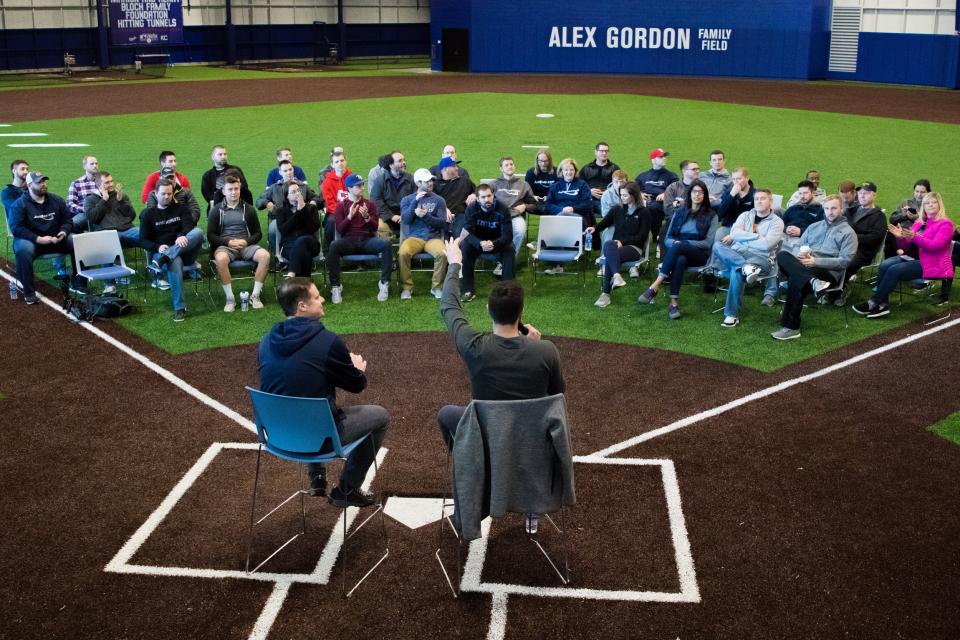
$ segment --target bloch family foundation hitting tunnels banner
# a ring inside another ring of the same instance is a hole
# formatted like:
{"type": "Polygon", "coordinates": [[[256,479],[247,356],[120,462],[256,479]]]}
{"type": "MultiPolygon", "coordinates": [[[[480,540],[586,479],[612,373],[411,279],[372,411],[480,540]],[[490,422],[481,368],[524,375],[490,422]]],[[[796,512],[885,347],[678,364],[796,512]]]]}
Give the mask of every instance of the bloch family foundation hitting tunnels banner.
{"type": "Polygon", "coordinates": [[[109,6],[111,39],[113,46],[138,46],[183,44],[182,0],[110,0],[109,6]]]}

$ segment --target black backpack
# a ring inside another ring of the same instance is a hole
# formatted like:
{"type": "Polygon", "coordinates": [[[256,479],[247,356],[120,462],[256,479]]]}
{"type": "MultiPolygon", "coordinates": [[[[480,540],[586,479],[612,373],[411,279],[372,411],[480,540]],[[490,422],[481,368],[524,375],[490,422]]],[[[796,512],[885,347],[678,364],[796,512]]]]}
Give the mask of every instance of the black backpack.
{"type": "Polygon", "coordinates": [[[87,307],[95,317],[106,318],[113,318],[122,316],[128,314],[132,309],[131,303],[125,298],[121,296],[110,294],[111,295],[89,296],[85,302],[87,307]]]}

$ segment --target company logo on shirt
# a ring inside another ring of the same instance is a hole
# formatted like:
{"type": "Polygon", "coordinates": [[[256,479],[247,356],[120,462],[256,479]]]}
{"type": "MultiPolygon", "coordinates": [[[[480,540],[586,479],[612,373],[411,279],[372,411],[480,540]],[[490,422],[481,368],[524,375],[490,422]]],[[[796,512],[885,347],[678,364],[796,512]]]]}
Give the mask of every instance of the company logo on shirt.
{"type": "Polygon", "coordinates": [[[38,221],[49,222],[54,220],[56,216],[55,212],[51,213],[42,213],[34,215],[33,219],[38,221]]]}
{"type": "Polygon", "coordinates": [[[515,189],[510,189],[500,188],[499,190],[498,188],[498,193],[502,193],[501,192],[514,197],[518,196],[520,193],[520,191],[515,189]]]}
{"type": "Polygon", "coordinates": [[[560,190],[556,193],[563,195],[574,196],[579,195],[580,191],[580,189],[568,189],[564,190],[560,190]]]}

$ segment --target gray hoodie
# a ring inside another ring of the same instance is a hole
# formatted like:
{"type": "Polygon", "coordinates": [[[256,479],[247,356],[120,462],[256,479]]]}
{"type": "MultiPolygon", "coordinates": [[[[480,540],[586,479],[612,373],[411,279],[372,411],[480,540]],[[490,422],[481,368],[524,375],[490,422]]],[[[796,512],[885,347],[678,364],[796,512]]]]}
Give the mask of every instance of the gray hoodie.
{"type": "Polygon", "coordinates": [[[800,246],[809,246],[812,254],[816,261],[816,266],[828,270],[839,282],[843,274],[844,269],[848,266],[857,252],[858,242],[856,234],[843,215],[831,223],[827,219],[811,224],[801,235],[799,244],[790,251],[795,255],[799,252],[800,246]]]}
{"type": "Polygon", "coordinates": [[[522,176],[514,175],[508,179],[502,176],[491,183],[497,201],[505,205],[510,211],[512,218],[522,215],[516,208],[517,205],[522,203],[528,206],[536,203],[532,189],[522,176]]]}
{"type": "Polygon", "coordinates": [[[747,262],[761,266],[771,266],[775,264],[776,254],[782,241],[784,225],[782,219],[771,211],[766,217],[760,219],[755,208],[739,215],[730,232],[733,242],[732,248],[743,256],[747,262]],[[756,220],[757,224],[756,231],[752,228],[756,220]]]}

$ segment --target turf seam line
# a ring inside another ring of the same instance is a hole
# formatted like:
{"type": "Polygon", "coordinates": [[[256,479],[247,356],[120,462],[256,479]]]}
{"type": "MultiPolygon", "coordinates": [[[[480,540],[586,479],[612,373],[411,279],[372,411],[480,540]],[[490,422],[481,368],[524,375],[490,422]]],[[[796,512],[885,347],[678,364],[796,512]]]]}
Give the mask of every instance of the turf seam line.
{"type": "Polygon", "coordinates": [[[754,401],[762,399],[793,387],[830,374],[891,350],[960,324],[960,317],[942,325],[934,327],[871,350],[811,373],[791,379],[741,397],[714,408],[706,410],[664,426],[638,435],[585,456],[574,457],[576,461],[589,461],[605,458],[652,439],[722,414],[754,401]]]}
{"type": "MultiPolygon", "coordinates": [[[[179,377],[95,326],[87,322],[74,322],[126,354],[172,384],[201,402],[235,422],[248,431],[256,434],[256,428],[253,422],[194,387],[179,377]]],[[[60,306],[38,292],[38,296],[42,302],[72,321],[75,320],[65,312],[60,306]]],[[[0,271],[1,275],[8,281],[17,282],[14,278],[4,271],[0,271]]]]}

